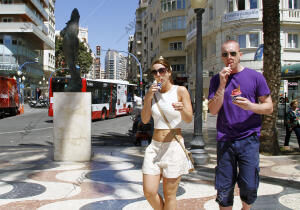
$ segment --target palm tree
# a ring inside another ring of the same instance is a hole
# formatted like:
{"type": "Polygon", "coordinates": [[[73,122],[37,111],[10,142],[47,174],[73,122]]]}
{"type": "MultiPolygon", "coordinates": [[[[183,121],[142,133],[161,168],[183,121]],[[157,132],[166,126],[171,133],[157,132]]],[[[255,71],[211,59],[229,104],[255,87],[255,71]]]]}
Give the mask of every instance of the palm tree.
{"type": "Polygon", "coordinates": [[[274,110],[272,115],[264,115],[262,124],[261,135],[260,139],[261,143],[260,151],[266,153],[274,155],[279,154],[280,151],[278,141],[278,133],[276,125],[277,120],[278,106],[278,100],[281,77],[281,56],[280,33],[280,19],[279,6],[280,0],[263,0],[263,22],[264,44],[263,74],[266,79],[271,92],[274,110]]]}

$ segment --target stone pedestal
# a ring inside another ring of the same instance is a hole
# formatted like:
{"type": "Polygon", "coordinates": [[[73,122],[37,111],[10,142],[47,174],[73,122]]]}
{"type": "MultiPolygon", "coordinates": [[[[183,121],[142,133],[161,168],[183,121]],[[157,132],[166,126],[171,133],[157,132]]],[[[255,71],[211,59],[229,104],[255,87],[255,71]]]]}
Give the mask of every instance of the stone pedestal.
{"type": "Polygon", "coordinates": [[[53,131],[54,141],[54,161],[76,161],[81,162],[86,161],[90,161],[91,155],[91,93],[85,92],[55,92],[54,95],[53,120],[54,127],[53,131]]]}

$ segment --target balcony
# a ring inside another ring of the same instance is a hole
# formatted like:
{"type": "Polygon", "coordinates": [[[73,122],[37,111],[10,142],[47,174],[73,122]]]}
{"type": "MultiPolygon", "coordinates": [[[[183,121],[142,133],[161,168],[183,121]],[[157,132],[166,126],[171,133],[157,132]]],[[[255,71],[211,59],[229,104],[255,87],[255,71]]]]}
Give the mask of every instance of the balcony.
{"type": "Polygon", "coordinates": [[[31,0],[31,2],[37,9],[41,14],[43,16],[44,20],[48,20],[48,16],[47,13],[41,4],[40,1],[36,0],[31,0]]]}
{"type": "MultiPolygon", "coordinates": [[[[19,15],[25,15],[29,17],[31,21],[38,25],[45,34],[48,34],[48,30],[47,28],[42,21],[38,18],[37,17],[27,5],[23,4],[15,5],[17,4],[11,5],[1,5],[0,3],[0,7],[1,15],[8,15],[12,14],[19,15]]],[[[47,19],[48,21],[48,18],[47,19]]]]}
{"type": "Polygon", "coordinates": [[[48,32],[46,35],[42,30],[42,28],[30,22],[13,22],[5,23],[1,22],[0,25],[0,31],[3,33],[22,33],[24,37],[25,37],[30,40],[37,45],[37,49],[51,50],[55,49],[55,44],[48,37],[48,32]]]}
{"type": "Polygon", "coordinates": [[[186,55],[185,51],[183,50],[179,51],[179,50],[177,51],[173,50],[171,51],[170,50],[162,52],[162,56],[165,58],[170,58],[181,57],[185,57],[186,55]]]}
{"type": "Polygon", "coordinates": [[[185,28],[181,30],[173,30],[162,32],[161,31],[160,38],[162,39],[166,39],[174,37],[184,37],[186,34],[186,30],[185,28]]]}
{"type": "Polygon", "coordinates": [[[299,24],[300,20],[300,9],[284,9],[280,11],[281,13],[281,21],[294,22],[298,22],[299,24]]]}

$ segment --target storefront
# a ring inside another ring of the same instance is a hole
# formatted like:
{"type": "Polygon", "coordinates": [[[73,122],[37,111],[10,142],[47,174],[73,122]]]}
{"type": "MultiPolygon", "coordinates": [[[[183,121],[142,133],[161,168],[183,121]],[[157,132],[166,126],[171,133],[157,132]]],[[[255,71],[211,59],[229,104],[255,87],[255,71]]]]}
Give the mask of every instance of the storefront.
{"type": "Polygon", "coordinates": [[[297,64],[289,65],[282,66],[281,73],[281,80],[282,80],[280,96],[283,97],[284,97],[284,93],[286,93],[286,96],[289,102],[294,99],[300,99],[300,63],[297,64]]]}

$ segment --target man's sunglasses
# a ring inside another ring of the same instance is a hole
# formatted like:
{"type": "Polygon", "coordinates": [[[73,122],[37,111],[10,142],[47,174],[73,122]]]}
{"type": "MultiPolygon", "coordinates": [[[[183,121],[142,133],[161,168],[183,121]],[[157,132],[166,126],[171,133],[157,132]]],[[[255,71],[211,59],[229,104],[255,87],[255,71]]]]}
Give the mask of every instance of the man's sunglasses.
{"type": "Polygon", "coordinates": [[[228,57],[229,54],[234,57],[237,55],[237,52],[233,51],[234,52],[228,52],[230,53],[226,52],[222,53],[222,57],[226,57],[224,58],[228,57]]]}
{"type": "Polygon", "coordinates": [[[164,75],[166,73],[167,69],[166,67],[162,67],[164,68],[160,68],[157,70],[152,70],[151,73],[153,76],[156,76],[158,72],[160,75],[164,75]]]}

